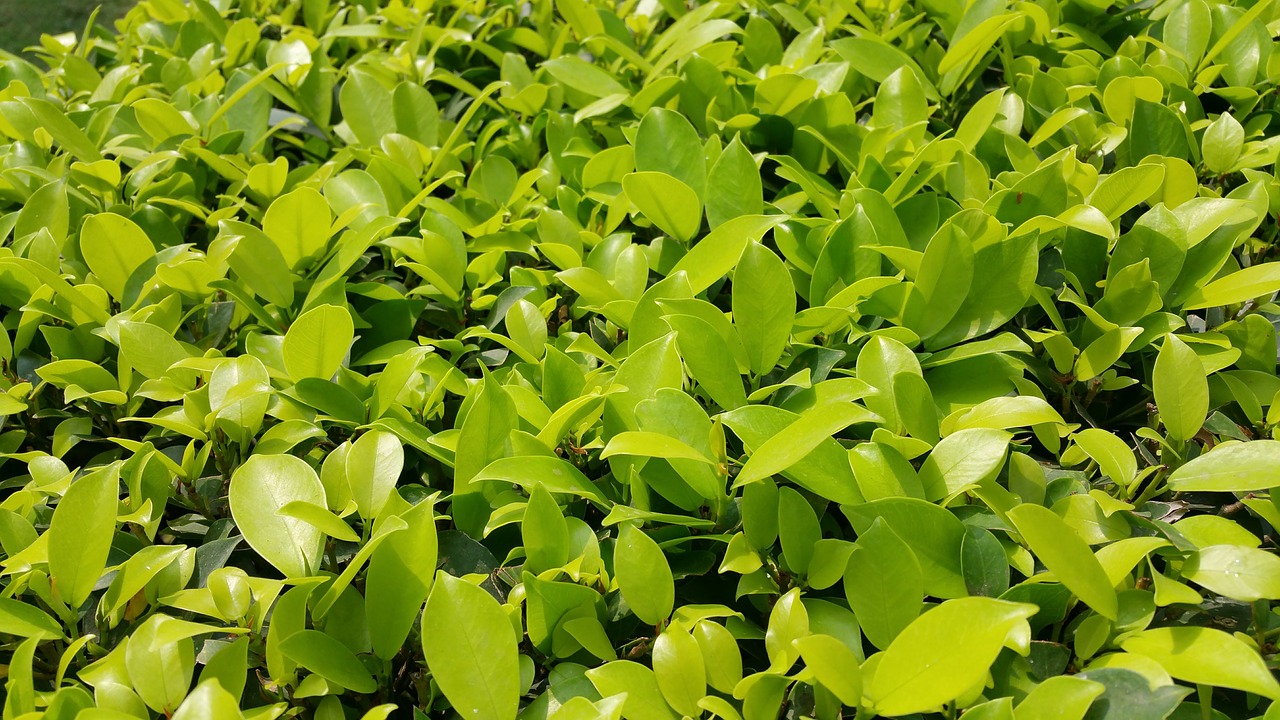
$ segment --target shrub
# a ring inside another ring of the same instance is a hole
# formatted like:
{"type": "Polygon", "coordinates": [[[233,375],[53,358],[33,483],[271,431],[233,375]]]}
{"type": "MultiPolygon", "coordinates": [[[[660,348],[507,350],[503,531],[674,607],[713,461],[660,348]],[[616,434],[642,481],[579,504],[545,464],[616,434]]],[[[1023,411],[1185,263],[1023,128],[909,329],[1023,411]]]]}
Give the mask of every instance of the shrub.
{"type": "Polygon", "coordinates": [[[1119,6],[1108,0],[681,3],[677,0],[486,2],[411,0],[145,0],[107,32],[44,44],[39,66],[7,54],[0,68],[0,252],[2,468],[0,634],[7,672],[3,718],[431,717],[592,719],[913,717],[1123,719],[1280,717],[1276,663],[1280,457],[1276,330],[1277,126],[1274,4],[1187,0],[1119,6]]]}

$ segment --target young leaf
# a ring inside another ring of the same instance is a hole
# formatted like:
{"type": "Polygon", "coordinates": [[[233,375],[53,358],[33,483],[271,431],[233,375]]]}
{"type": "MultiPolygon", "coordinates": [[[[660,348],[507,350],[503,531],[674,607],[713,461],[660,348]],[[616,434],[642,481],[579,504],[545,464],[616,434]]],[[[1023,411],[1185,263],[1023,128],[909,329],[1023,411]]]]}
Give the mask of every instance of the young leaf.
{"type": "Polygon", "coordinates": [[[295,578],[308,576],[318,569],[325,537],[320,530],[305,521],[279,514],[279,510],[291,502],[301,501],[325,508],[324,490],[314,470],[299,458],[288,455],[255,455],[238,468],[232,476],[229,487],[228,498],[233,519],[248,543],[255,551],[287,577],[295,578]]]}
{"type": "Polygon", "coordinates": [[[521,535],[526,555],[525,569],[535,574],[564,565],[569,560],[570,542],[568,526],[559,506],[549,492],[541,486],[535,486],[531,492],[521,524],[521,535]]]}
{"type": "Polygon", "coordinates": [[[648,535],[630,524],[623,524],[620,530],[615,548],[614,568],[619,588],[632,611],[642,622],[655,626],[670,616],[674,605],[674,582],[670,567],[662,550],[648,535]]]}
{"type": "Polygon", "coordinates": [[[517,714],[520,689],[519,655],[511,623],[499,604],[484,590],[440,571],[426,604],[422,620],[422,641],[427,664],[435,681],[458,713],[464,717],[481,717],[496,720],[514,720],[517,714]]]}
{"type": "Polygon", "coordinates": [[[664,697],[671,706],[686,716],[699,716],[698,703],[706,693],[706,672],[703,657],[697,642],[680,624],[672,624],[660,634],[654,644],[652,660],[655,678],[664,697]]]}
{"type": "Polygon", "coordinates": [[[120,475],[118,466],[114,465],[88,474],[72,483],[55,508],[48,532],[48,557],[50,576],[61,597],[73,608],[79,608],[86,601],[105,569],[115,530],[120,475]]]}
{"type": "MultiPolygon", "coordinates": [[[[398,652],[405,641],[430,591],[437,563],[438,541],[435,523],[434,504],[430,498],[406,510],[394,509],[407,526],[405,530],[391,535],[371,553],[365,580],[365,610],[372,647],[378,657],[389,660],[398,652]]],[[[397,505],[398,496],[393,496],[391,504],[397,505]]]]}
{"type": "Polygon", "coordinates": [[[1153,659],[1173,677],[1188,682],[1242,690],[1280,701],[1280,685],[1257,653],[1242,641],[1221,630],[1201,627],[1165,627],[1145,630],[1122,641],[1121,646],[1127,652],[1153,659]]]}
{"type": "Polygon", "coordinates": [[[328,634],[313,630],[302,630],[291,635],[283,640],[279,648],[290,660],[335,684],[359,693],[371,693],[377,690],[378,684],[355,655],[343,644],[328,634]]]}
{"type": "Polygon", "coordinates": [[[1167,431],[1172,438],[1186,443],[1200,431],[1209,408],[1209,387],[1203,365],[1198,356],[1189,346],[1175,335],[1169,334],[1156,358],[1153,375],[1154,397],[1167,431]]]}
{"type": "Polygon", "coordinates": [[[734,324],[746,352],[750,371],[757,377],[773,370],[782,356],[790,337],[796,309],[796,294],[785,264],[777,255],[762,244],[752,242],[747,244],[743,251],[732,276],[732,304],[734,324]]]}
{"type": "Polygon", "coordinates": [[[661,172],[637,172],[626,175],[622,181],[623,188],[630,200],[640,209],[641,213],[663,232],[684,243],[689,242],[699,230],[702,214],[701,203],[694,189],[672,176],[661,172]]]}
{"type": "Polygon", "coordinates": [[[745,215],[762,215],[764,211],[761,177],[754,158],[738,136],[724,148],[707,175],[706,214],[709,226],[713,229],[732,219],[745,215]]]}
{"type": "Polygon", "coordinates": [[[880,660],[866,693],[879,714],[892,716],[929,711],[955,699],[982,681],[1002,648],[1038,609],[1035,605],[983,598],[963,598],[948,601],[923,614],[904,629],[886,650],[880,660]]]}
{"type": "Polygon", "coordinates": [[[794,641],[807,667],[812,670],[819,683],[835,695],[845,705],[852,707],[860,707],[862,694],[862,681],[857,658],[845,644],[828,635],[813,634],[794,641]]]}
{"type": "Polygon", "coordinates": [[[882,519],[876,519],[869,529],[860,534],[848,562],[843,585],[846,598],[868,640],[877,648],[886,649],[904,628],[917,618],[922,608],[924,595],[924,580],[914,552],[882,519]]]}
{"type": "Polygon", "coordinates": [[[113,213],[100,213],[86,219],[80,233],[80,248],[87,264],[108,292],[117,299],[123,301],[126,296],[126,287],[135,272],[153,262],[156,252],[152,242],[138,225],[129,219],[113,213]]]}
{"type": "MultiPolygon", "coordinates": [[[[682,114],[663,108],[652,108],[642,119],[636,134],[636,167],[638,171],[662,173],[672,177],[693,191],[697,197],[702,197],[706,179],[706,163],[702,145],[696,130],[682,114]]],[[[700,213],[701,201],[697,203],[700,213]]]]}
{"type": "Polygon", "coordinates": [[[356,503],[360,516],[368,522],[380,515],[399,479],[404,465],[404,454],[402,442],[392,433],[376,430],[364,434],[351,446],[346,458],[346,475],[352,497],[356,503]]]}
{"type": "Polygon", "coordinates": [[[1271,489],[1280,485],[1274,470],[1280,463],[1280,440],[1259,440],[1251,442],[1221,445],[1176,469],[1168,478],[1169,489],[1179,492],[1246,492],[1271,489]]]}
{"type": "Polygon", "coordinates": [[[876,421],[876,416],[861,406],[851,403],[834,403],[809,410],[784,429],[772,436],[753,452],[733,484],[738,487],[755,482],[783,472],[806,456],[832,435],[855,423],[876,421]]]}
{"type": "Polygon", "coordinates": [[[330,379],[342,364],[347,355],[354,337],[354,326],[350,314],[346,309],[331,305],[321,305],[310,310],[298,318],[289,329],[284,338],[282,350],[285,369],[295,381],[308,378],[330,379]]]}
{"type": "Polygon", "coordinates": [[[1105,572],[1084,541],[1057,515],[1043,506],[1023,503],[1007,513],[1034,555],[1056,576],[1058,580],[1103,617],[1113,620],[1117,617],[1118,608],[1115,590],[1105,572]]]}
{"type": "Polygon", "coordinates": [[[275,242],[289,268],[297,269],[320,254],[327,245],[332,233],[332,214],[329,204],[320,193],[310,187],[302,187],[282,196],[272,202],[262,220],[262,227],[265,234],[275,242]]]}

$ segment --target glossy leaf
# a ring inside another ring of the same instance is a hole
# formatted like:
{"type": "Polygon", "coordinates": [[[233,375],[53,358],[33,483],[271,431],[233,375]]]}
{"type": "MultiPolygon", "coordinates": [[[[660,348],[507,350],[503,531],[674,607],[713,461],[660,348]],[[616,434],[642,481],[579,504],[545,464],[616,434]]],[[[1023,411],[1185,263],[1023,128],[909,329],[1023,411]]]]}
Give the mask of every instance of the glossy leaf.
{"type": "Polygon", "coordinates": [[[323,549],[323,535],[320,530],[300,519],[278,514],[279,510],[292,502],[301,501],[322,507],[325,503],[324,490],[314,470],[299,458],[286,455],[271,456],[259,455],[249,459],[232,475],[228,497],[233,518],[248,544],[260,555],[288,577],[304,577],[317,568],[323,549]]]}
{"type": "Polygon", "coordinates": [[[1057,578],[1060,582],[1101,615],[1114,620],[1118,610],[1115,590],[1102,568],[1085,543],[1064,521],[1051,511],[1039,505],[1023,504],[1009,511],[1008,515],[1032,551],[1057,578]]]}
{"type": "Polygon", "coordinates": [[[1146,630],[1122,641],[1121,646],[1128,652],[1152,658],[1174,677],[1188,682],[1232,688],[1255,693],[1274,699],[1280,696],[1280,685],[1253,649],[1229,634],[1217,629],[1197,627],[1166,627],[1146,630]]]}
{"type": "Polygon", "coordinates": [[[982,680],[1001,649],[1036,610],[1035,606],[985,598],[964,598],[949,601],[922,615],[900,633],[881,658],[866,690],[877,711],[886,715],[900,715],[930,710],[953,700],[982,680]]]}
{"type": "Polygon", "coordinates": [[[509,720],[515,717],[518,707],[520,673],[517,649],[510,622],[496,601],[484,590],[440,572],[428,598],[422,620],[422,635],[427,664],[434,678],[459,714],[509,720]]]}

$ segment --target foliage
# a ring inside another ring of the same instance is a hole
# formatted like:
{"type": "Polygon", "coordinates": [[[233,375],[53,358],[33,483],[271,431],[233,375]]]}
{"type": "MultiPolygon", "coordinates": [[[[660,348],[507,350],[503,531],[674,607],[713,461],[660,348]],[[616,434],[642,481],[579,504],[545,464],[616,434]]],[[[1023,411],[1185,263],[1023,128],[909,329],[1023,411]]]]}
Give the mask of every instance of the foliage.
{"type": "Polygon", "coordinates": [[[10,55],[0,63],[1,548],[0,643],[6,668],[3,718],[461,717],[587,719],[912,717],[1126,719],[1277,717],[1280,484],[1280,377],[1276,377],[1277,83],[1276,3],[948,0],[802,2],[307,0],[144,0],[109,33],[42,44],[41,67],[10,55]]]}

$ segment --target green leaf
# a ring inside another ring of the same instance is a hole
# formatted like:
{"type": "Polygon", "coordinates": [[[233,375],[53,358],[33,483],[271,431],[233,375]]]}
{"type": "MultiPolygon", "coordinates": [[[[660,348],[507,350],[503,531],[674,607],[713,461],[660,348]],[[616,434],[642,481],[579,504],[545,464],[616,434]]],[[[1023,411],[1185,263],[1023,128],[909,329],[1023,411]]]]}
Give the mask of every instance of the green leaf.
{"type": "Polygon", "coordinates": [[[295,500],[287,503],[277,511],[279,515],[300,520],[312,526],[330,537],[347,542],[359,542],[360,538],[347,523],[327,509],[308,502],[295,500]]]}
{"type": "Polygon", "coordinates": [[[637,431],[627,431],[612,437],[601,452],[601,458],[607,458],[618,455],[629,455],[641,457],[654,457],[666,459],[678,459],[695,461],[711,464],[713,460],[697,450],[675,438],[655,432],[637,431]]]}
{"type": "Polygon", "coordinates": [[[1099,614],[1114,621],[1118,611],[1116,593],[1104,570],[1083,539],[1077,534],[1056,514],[1043,506],[1025,503],[1014,508],[1007,513],[1031,551],[1062,584],[1099,614]]]}
{"type": "MultiPolygon", "coordinates": [[[[562,493],[590,499],[603,505],[611,504],[575,466],[559,458],[542,456],[526,456],[494,460],[475,475],[474,481],[500,481],[515,484],[529,491],[540,487],[552,493],[562,493]]],[[[705,458],[700,458],[705,462],[710,462],[705,458]]]]}
{"type": "Polygon", "coordinates": [[[49,574],[61,597],[73,608],[79,608],[88,598],[105,569],[115,530],[120,478],[119,465],[113,465],[85,475],[71,484],[54,510],[48,531],[48,552],[49,574]]]}
{"type": "Polygon", "coordinates": [[[1162,164],[1142,165],[1119,169],[1102,180],[1089,198],[1089,203],[1103,213],[1109,221],[1116,221],[1121,215],[1149,197],[1159,189],[1166,170],[1162,164]]]}
{"type": "Polygon", "coordinates": [[[172,365],[189,357],[189,354],[173,336],[164,329],[148,323],[122,322],[119,327],[121,352],[140,373],[149,378],[158,379],[164,377],[172,365]]]}
{"type": "Polygon", "coordinates": [[[967,594],[962,572],[961,555],[965,526],[954,514],[938,505],[915,498],[894,497],[875,500],[864,504],[842,507],[858,534],[866,533],[878,517],[903,541],[911,547],[923,575],[925,592],[929,595],[944,598],[962,597],[967,594]]]}
{"type": "Polygon", "coordinates": [[[377,683],[354,653],[338,640],[328,634],[314,630],[301,630],[284,639],[279,649],[292,661],[333,683],[356,692],[366,694],[377,690],[377,683]]]}
{"type": "Polygon", "coordinates": [[[1188,682],[1236,689],[1259,694],[1274,700],[1280,700],[1280,686],[1257,652],[1240,640],[1221,630],[1201,627],[1166,627],[1145,630],[1121,641],[1120,645],[1127,652],[1151,658],[1158,663],[1173,677],[1188,682]]]}
{"type": "Polygon", "coordinates": [[[1019,396],[993,398],[978,404],[956,422],[955,427],[957,431],[973,428],[988,428],[1000,430],[1042,424],[1066,424],[1061,415],[1048,404],[1044,399],[1032,396],[1019,396]]]}
{"type": "MultiPolygon", "coordinates": [[[[365,580],[365,611],[373,650],[378,657],[389,660],[400,651],[431,589],[437,564],[438,544],[433,501],[427,498],[407,510],[397,512],[406,525],[405,530],[391,535],[376,548],[370,557],[365,580]]],[[[398,496],[393,496],[391,505],[397,505],[398,496]]]]}
{"type": "Polygon", "coordinates": [[[235,238],[235,246],[227,259],[228,263],[238,276],[254,293],[268,302],[281,307],[291,307],[294,297],[293,274],[278,245],[262,231],[252,225],[231,221],[224,221],[220,227],[221,233],[228,233],[235,238]]]}
{"type": "MultiPolygon", "coordinates": [[[[1152,687],[1153,680],[1123,665],[1115,667],[1102,667],[1087,670],[1076,677],[1103,684],[1106,688],[1106,692],[1093,707],[1098,716],[1098,720],[1166,720],[1185,697],[1195,691],[1191,688],[1170,684],[1158,687],[1152,687]]],[[[1136,655],[1118,654],[1109,657],[1121,657],[1153,662],[1136,655]]]]}
{"type": "Polygon", "coordinates": [[[152,242],[138,225],[129,219],[113,213],[101,213],[86,218],[80,234],[80,250],[88,266],[112,297],[123,302],[126,297],[126,287],[134,274],[154,261],[156,250],[152,242]]]}
{"type": "Polygon", "coordinates": [[[713,229],[737,217],[749,215],[762,215],[764,211],[762,184],[759,170],[753,157],[739,137],[735,137],[723,150],[707,175],[706,214],[709,226],[713,229]]]}
{"type": "Polygon", "coordinates": [[[427,664],[434,680],[460,716],[512,720],[516,717],[520,692],[519,655],[511,623],[499,604],[486,591],[440,571],[427,601],[422,621],[422,641],[427,664]]]}
{"type": "Polygon", "coordinates": [[[1181,54],[1190,68],[1196,68],[1208,46],[1212,25],[1212,18],[1204,0],[1190,0],[1180,4],[1166,17],[1162,36],[1165,43],[1181,54]]]}
{"type": "Polygon", "coordinates": [[[1169,489],[1179,492],[1208,491],[1213,492],[1246,492],[1264,490],[1280,486],[1280,480],[1273,469],[1280,465],[1280,441],[1270,440],[1258,440],[1252,442],[1223,444],[1176,469],[1168,478],[1169,489]]]}
{"type": "Polygon", "coordinates": [[[229,487],[228,498],[233,519],[248,543],[255,551],[287,577],[295,578],[308,576],[318,569],[325,538],[320,530],[301,520],[279,514],[279,510],[292,502],[301,501],[325,508],[324,488],[312,467],[297,457],[286,455],[254,455],[238,468],[232,476],[229,487]]]}
{"type": "Polygon", "coordinates": [[[62,629],[54,619],[36,606],[8,598],[0,598],[0,633],[26,638],[34,638],[38,640],[55,639],[65,637],[62,629]]]}
{"type": "Polygon", "coordinates": [[[690,717],[699,715],[698,702],[706,693],[706,669],[699,645],[689,632],[678,624],[672,624],[658,636],[653,646],[652,659],[654,674],[664,698],[679,712],[690,717]]]}
{"type": "Polygon", "coordinates": [[[404,466],[404,453],[402,443],[394,434],[377,429],[364,434],[352,444],[346,458],[346,477],[360,516],[368,521],[379,516],[395,488],[404,466]]]}
{"type": "Polygon", "coordinates": [[[1132,121],[1127,140],[1132,157],[1141,158],[1150,155],[1163,155],[1186,160],[1190,159],[1192,155],[1189,130],[1186,119],[1161,103],[1138,97],[1133,102],[1132,121]]]}
{"type": "Polygon", "coordinates": [[[1082,720],[1095,700],[1107,690],[1106,686],[1092,681],[1070,676],[1053,676],[1038,685],[1016,706],[1016,716],[1019,720],[1046,717],[1060,718],[1064,720],[1082,720]]]}
{"type": "Polygon", "coordinates": [[[535,305],[521,298],[513,304],[505,316],[504,323],[510,338],[516,342],[533,356],[540,359],[545,352],[547,339],[547,330],[546,321],[535,305]]]}
{"type": "Polygon", "coordinates": [[[682,242],[688,243],[700,229],[702,209],[701,203],[694,189],[675,177],[662,172],[644,171],[627,174],[621,181],[627,196],[654,225],[667,234],[682,242]]]}
{"type": "Polygon", "coordinates": [[[874,422],[877,417],[865,408],[852,403],[833,403],[808,410],[785,428],[770,437],[752,453],[735,480],[734,487],[740,487],[783,472],[805,457],[834,434],[855,423],[874,422]]]}
{"type": "Polygon", "coordinates": [[[799,658],[800,654],[794,642],[810,633],[808,613],[802,601],[800,588],[793,588],[777,599],[770,612],[764,640],[767,653],[770,659],[772,670],[782,672],[788,670],[799,658]]]}
{"type": "Polygon", "coordinates": [[[876,519],[869,529],[860,533],[844,576],[844,593],[868,640],[877,648],[886,649],[904,628],[917,618],[923,606],[924,580],[914,552],[882,519],[876,519]]]}
{"type": "Polygon", "coordinates": [[[878,88],[873,108],[872,123],[873,127],[901,130],[927,119],[927,102],[914,71],[903,65],[882,80],[878,88]]]}
{"type": "MultiPolygon", "coordinates": [[[[759,243],[749,242],[743,251],[732,276],[732,305],[734,324],[746,352],[749,370],[758,377],[772,371],[782,357],[790,337],[796,310],[796,295],[785,263],[771,250],[759,243]]],[[[706,239],[695,248],[706,243],[706,239]]]]}
{"type": "Polygon", "coordinates": [[[615,660],[586,671],[585,675],[598,693],[606,698],[625,695],[626,699],[623,708],[624,716],[638,720],[678,720],[681,716],[673,712],[664,699],[654,674],[648,667],[627,660],[615,660]]]}
{"type": "Polygon", "coordinates": [[[1205,129],[1202,140],[1202,157],[1206,168],[1211,172],[1221,174],[1230,170],[1239,158],[1244,147],[1245,131],[1242,125],[1228,112],[1223,112],[1205,129]]]}
{"type": "MultiPolygon", "coordinates": [[[[692,293],[699,293],[711,286],[731,271],[744,255],[744,250],[750,250],[768,230],[784,222],[786,216],[745,215],[730,219],[714,229],[677,262],[668,275],[684,272],[692,293]]],[[[786,300],[782,299],[785,307],[786,300]]]]}
{"type": "Polygon", "coordinates": [[[1078,447],[1097,463],[1104,474],[1120,486],[1128,486],[1133,480],[1138,471],[1137,462],[1132,451],[1124,441],[1107,431],[1097,428],[1088,428],[1072,436],[1078,447]]]}
{"type": "Polygon", "coordinates": [[[646,534],[630,524],[623,524],[620,529],[615,549],[614,568],[616,579],[624,600],[639,619],[649,625],[657,625],[669,617],[674,607],[675,596],[674,581],[666,556],[656,542],[646,534]]]}
{"type": "Polygon", "coordinates": [[[271,203],[262,220],[263,232],[275,242],[289,268],[296,269],[313,260],[326,248],[332,233],[332,214],[328,203],[320,193],[308,187],[303,187],[280,197],[271,203]]]}
{"type": "Polygon", "coordinates": [[[199,693],[200,686],[209,681],[214,681],[234,699],[241,696],[247,683],[248,667],[248,648],[250,637],[242,636],[233,642],[222,646],[206,663],[200,675],[198,687],[188,698],[195,696],[199,693]]]}
{"type": "Polygon", "coordinates": [[[1087,346],[1080,355],[1075,364],[1075,376],[1077,383],[1091,380],[1101,374],[1113,365],[1126,352],[1129,347],[1142,333],[1141,328],[1119,327],[1107,331],[1087,346]]]}
{"type": "Polygon", "coordinates": [[[948,325],[926,340],[926,346],[931,350],[952,346],[959,342],[984,335],[998,328],[1016,315],[1028,301],[1035,287],[1039,258],[1039,252],[1035,234],[1027,234],[984,245],[975,239],[973,282],[961,307],[957,309],[948,325]],[[1000,277],[1002,282],[987,282],[989,277],[1000,277]]]}
{"type": "MultiPolygon", "coordinates": [[[[691,189],[698,198],[703,198],[706,179],[706,162],[701,141],[694,127],[682,114],[664,108],[656,107],[646,113],[637,129],[635,141],[635,152],[636,169],[642,173],[654,172],[670,176],[691,189]]],[[[701,201],[699,200],[697,215],[701,215],[701,201]]]]}
{"type": "Polygon", "coordinates": [[[930,240],[915,278],[915,289],[919,294],[912,297],[905,314],[904,324],[916,331],[921,338],[931,338],[947,326],[967,297],[975,272],[973,244],[967,234],[956,225],[948,224],[930,240]]]}
{"type": "Polygon", "coordinates": [[[726,342],[711,324],[699,317],[688,315],[672,314],[663,318],[677,334],[677,347],[692,376],[717,405],[728,411],[748,404],[740,373],[726,342]]]}
{"type": "Polygon", "coordinates": [[[1035,605],[983,598],[963,598],[948,601],[922,615],[905,628],[884,652],[866,689],[866,694],[879,714],[893,716],[933,710],[953,700],[983,682],[990,667],[1011,636],[1026,631],[1026,620],[1038,611],[1035,605]]]}
{"type": "Polygon", "coordinates": [[[844,643],[828,635],[813,634],[794,641],[806,665],[814,674],[819,683],[833,694],[845,705],[852,707],[860,707],[862,695],[862,681],[857,658],[844,643]]]}
{"type": "Polygon", "coordinates": [[[351,316],[346,309],[332,305],[320,305],[301,315],[290,327],[284,338],[282,349],[285,368],[294,381],[310,377],[328,380],[334,375],[346,357],[354,337],[354,326],[351,316]]]}
{"type": "Polygon", "coordinates": [[[549,492],[540,485],[532,488],[521,524],[521,536],[526,555],[525,570],[535,574],[562,566],[569,561],[570,545],[569,530],[561,509],[549,492]]]}
{"type": "Polygon", "coordinates": [[[97,147],[84,132],[71,119],[69,115],[49,101],[35,97],[24,97],[20,100],[30,111],[38,124],[42,128],[65,150],[85,162],[95,162],[101,160],[102,156],[97,147]]]}
{"type": "Polygon", "coordinates": [[[612,76],[598,67],[575,56],[568,55],[545,61],[541,67],[566,86],[595,98],[602,98],[619,94],[626,95],[630,92],[612,76]]]}
{"type": "MultiPolygon", "coordinates": [[[[360,144],[376,148],[385,136],[397,131],[397,125],[392,92],[372,73],[356,68],[350,74],[339,92],[338,100],[345,121],[360,144]]],[[[296,262],[296,256],[290,262],[296,262]]]]}
{"type": "Polygon", "coordinates": [[[1238,545],[1223,544],[1203,547],[1183,565],[1182,576],[1220,595],[1244,602],[1251,602],[1262,599],[1280,599],[1280,558],[1263,550],[1238,545]]]}
{"type": "Polygon", "coordinates": [[[518,423],[516,409],[510,395],[491,375],[485,375],[473,391],[475,399],[461,424],[455,452],[452,513],[458,526],[473,537],[480,537],[488,517],[488,506],[483,494],[483,485],[471,481],[491,462],[507,455],[507,439],[518,423]]]}
{"type": "Polygon", "coordinates": [[[1265,263],[1240,270],[1220,278],[1191,293],[1184,304],[1183,310],[1193,310],[1237,304],[1262,296],[1269,296],[1280,290],[1280,263],[1265,263]]]}
{"type": "Polygon", "coordinates": [[[1000,542],[990,531],[980,527],[971,526],[966,528],[966,533],[961,547],[962,559],[961,564],[966,586],[970,594],[976,596],[999,597],[1009,589],[1010,576],[1008,559],[1000,542]]]}
{"type": "Polygon", "coordinates": [[[807,576],[816,545],[822,537],[819,519],[810,503],[800,493],[789,487],[780,488],[778,507],[778,529],[783,555],[789,568],[794,572],[807,576]]]}
{"type": "Polygon", "coordinates": [[[720,624],[707,620],[702,620],[696,624],[692,633],[699,646],[709,685],[722,692],[732,693],[733,689],[743,678],[742,656],[736,640],[730,631],[720,624]]]}
{"type": "Polygon", "coordinates": [[[158,144],[174,136],[183,136],[195,134],[198,130],[173,106],[156,98],[143,98],[132,104],[138,124],[149,134],[154,142],[158,144]]]}
{"type": "Polygon", "coordinates": [[[180,632],[180,637],[159,643],[161,633],[170,624],[183,622],[162,614],[154,614],[130,635],[124,654],[124,659],[130,681],[139,698],[151,709],[160,712],[179,706],[188,693],[194,673],[195,657],[193,643],[189,636],[180,632]]]}
{"type": "Polygon", "coordinates": [[[239,705],[238,697],[225,689],[215,681],[201,681],[171,716],[173,720],[218,720],[224,718],[231,720],[243,718],[239,705]]]}
{"type": "Polygon", "coordinates": [[[900,422],[894,390],[894,377],[902,373],[922,374],[919,363],[914,353],[901,342],[891,337],[882,335],[873,338],[863,347],[858,356],[856,364],[857,376],[878,391],[865,399],[866,406],[888,421],[888,429],[893,430],[900,422]]]}
{"type": "Polygon", "coordinates": [[[1021,12],[1012,12],[988,17],[955,42],[950,45],[938,65],[937,72],[942,79],[939,88],[943,95],[951,95],[973,68],[978,65],[994,43],[1002,36],[1008,26],[1023,16],[1021,12]]]}
{"type": "Polygon", "coordinates": [[[1169,436],[1184,443],[1199,433],[1209,409],[1209,388],[1204,367],[1197,354],[1188,345],[1173,334],[1168,334],[1156,360],[1153,373],[1154,397],[1169,436]]]}
{"type": "Polygon", "coordinates": [[[920,468],[920,479],[928,499],[938,500],[972,489],[993,476],[1003,467],[1012,435],[1002,430],[979,428],[958,431],[941,440],[920,468]]]}

